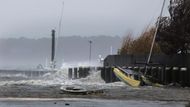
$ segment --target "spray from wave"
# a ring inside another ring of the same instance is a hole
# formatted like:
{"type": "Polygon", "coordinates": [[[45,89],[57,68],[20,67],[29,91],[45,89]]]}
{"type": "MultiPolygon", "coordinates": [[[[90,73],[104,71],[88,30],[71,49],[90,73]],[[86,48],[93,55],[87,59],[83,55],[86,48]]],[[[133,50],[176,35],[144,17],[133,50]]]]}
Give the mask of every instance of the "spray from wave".
{"type": "MultiPolygon", "coordinates": [[[[112,88],[116,86],[120,87],[125,86],[126,86],[125,84],[121,82],[111,83],[108,84],[104,82],[101,77],[101,72],[99,71],[90,71],[90,75],[85,78],[78,79],[72,80],[73,79],[68,79],[68,69],[69,67],[73,67],[75,66],[73,62],[73,64],[70,64],[64,63],[60,70],[59,68],[56,72],[48,72],[43,74],[37,73],[39,75],[30,74],[32,75],[26,75],[28,72],[27,71],[22,74],[18,74],[13,76],[9,75],[9,77],[10,79],[14,77],[15,76],[18,78],[20,78],[20,80],[6,80],[0,81],[0,85],[12,85],[16,84],[29,85],[33,85],[48,86],[53,85],[70,86],[80,86],[94,88],[112,88]]],[[[92,66],[96,65],[94,64],[89,65],[88,63],[78,63],[77,66],[86,66],[88,67],[94,65],[92,66]]],[[[0,78],[2,78],[1,76],[0,78]]]]}
{"type": "Polygon", "coordinates": [[[84,61],[82,62],[74,62],[66,63],[62,63],[61,69],[68,68],[69,68],[72,67],[70,68],[75,67],[93,67],[102,66],[102,63],[95,61],[91,61],[89,64],[89,61],[84,61]]]}

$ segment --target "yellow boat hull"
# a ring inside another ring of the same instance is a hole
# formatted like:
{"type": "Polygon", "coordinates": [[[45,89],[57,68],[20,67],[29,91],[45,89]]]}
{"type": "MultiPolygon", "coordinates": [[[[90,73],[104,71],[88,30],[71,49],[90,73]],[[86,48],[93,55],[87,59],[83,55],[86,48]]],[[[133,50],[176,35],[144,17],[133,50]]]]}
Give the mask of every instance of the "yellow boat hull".
{"type": "Polygon", "coordinates": [[[133,87],[138,87],[140,85],[140,81],[138,80],[133,79],[121,72],[120,69],[116,68],[115,67],[113,71],[118,78],[125,83],[133,87]]]}

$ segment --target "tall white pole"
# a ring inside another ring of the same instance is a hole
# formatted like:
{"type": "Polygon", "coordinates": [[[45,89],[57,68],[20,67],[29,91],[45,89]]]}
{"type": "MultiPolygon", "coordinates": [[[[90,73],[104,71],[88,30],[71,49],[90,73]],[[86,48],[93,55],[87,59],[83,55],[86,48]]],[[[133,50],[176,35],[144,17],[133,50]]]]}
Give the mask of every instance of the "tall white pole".
{"type": "Polygon", "coordinates": [[[153,38],[153,39],[150,50],[148,57],[147,62],[145,66],[145,74],[143,75],[146,75],[147,71],[147,66],[150,62],[150,61],[152,54],[152,53],[154,46],[155,41],[157,34],[160,23],[160,22],[163,12],[166,0],[164,0],[163,3],[161,10],[160,15],[158,19],[158,23],[157,23],[155,32],[153,38]]]}
{"type": "Polygon", "coordinates": [[[163,12],[166,0],[164,0],[163,3],[161,10],[160,15],[158,19],[158,22],[156,26],[156,30],[154,34],[153,39],[151,46],[151,47],[147,61],[147,64],[151,63],[150,62],[150,58],[151,60],[152,53],[154,46],[155,41],[157,34],[160,23],[160,22],[163,12]]]}

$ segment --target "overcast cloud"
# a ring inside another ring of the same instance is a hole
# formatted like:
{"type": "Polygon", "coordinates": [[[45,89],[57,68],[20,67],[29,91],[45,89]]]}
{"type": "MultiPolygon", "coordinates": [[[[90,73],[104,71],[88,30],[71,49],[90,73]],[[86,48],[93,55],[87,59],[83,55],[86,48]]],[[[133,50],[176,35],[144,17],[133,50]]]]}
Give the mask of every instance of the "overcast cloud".
{"type": "MultiPolygon", "coordinates": [[[[113,36],[117,35],[120,36],[124,36],[127,31],[132,31],[135,33],[141,32],[147,25],[154,23],[159,14],[160,10],[163,0],[64,0],[64,13],[62,25],[63,25],[62,30],[61,36],[65,36],[78,35],[84,36],[107,35],[113,36]]],[[[0,0],[0,38],[11,37],[31,37],[29,38],[49,37],[52,28],[58,29],[58,24],[61,11],[62,5],[63,0],[0,0]]],[[[165,6],[165,15],[167,15],[167,6],[165,6]]]]}

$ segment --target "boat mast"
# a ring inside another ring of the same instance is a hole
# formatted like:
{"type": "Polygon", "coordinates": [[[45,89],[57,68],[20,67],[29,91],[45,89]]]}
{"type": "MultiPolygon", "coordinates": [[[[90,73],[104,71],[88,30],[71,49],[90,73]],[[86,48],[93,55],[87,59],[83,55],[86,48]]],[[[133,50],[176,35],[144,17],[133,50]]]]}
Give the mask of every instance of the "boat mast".
{"type": "MultiPolygon", "coordinates": [[[[55,49],[54,52],[55,50],[54,54],[55,60],[56,58],[58,51],[59,38],[61,34],[62,26],[63,13],[64,9],[64,1],[62,4],[61,12],[60,15],[61,13],[60,18],[58,24],[58,31],[57,36],[55,41],[56,41],[54,45],[55,45],[55,49]]],[[[55,62],[54,60],[54,64],[55,64],[55,62]]],[[[55,66],[57,65],[55,65],[53,65],[55,66]]]]}
{"type": "Polygon", "coordinates": [[[161,10],[160,15],[158,18],[157,25],[156,23],[156,28],[153,38],[151,45],[150,51],[148,57],[147,62],[145,66],[145,76],[147,72],[147,65],[149,65],[151,59],[152,53],[154,46],[155,41],[158,31],[158,27],[159,29],[160,22],[163,12],[166,0],[164,0],[162,6],[161,10]]]}
{"type": "Polygon", "coordinates": [[[151,63],[150,62],[150,58],[151,60],[152,53],[154,46],[155,41],[157,34],[160,23],[160,22],[163,12],[166,0],[164,0],[163,3],[161,10],[160,15],[158,19],[158,23],[156,25],[156,30],[154,34],[153,39],[151,46],[151,47],[147,61],[147,64],[151,63]]]}

